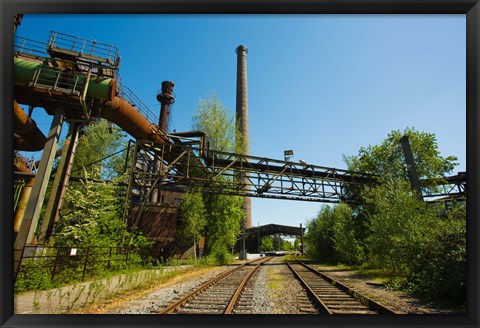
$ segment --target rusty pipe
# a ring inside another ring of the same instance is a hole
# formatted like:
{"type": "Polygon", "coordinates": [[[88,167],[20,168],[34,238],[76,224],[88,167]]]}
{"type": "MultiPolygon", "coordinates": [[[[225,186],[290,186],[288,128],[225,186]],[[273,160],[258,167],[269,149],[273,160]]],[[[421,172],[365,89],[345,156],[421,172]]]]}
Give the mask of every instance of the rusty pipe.
{"type": "MultiPolygon", "coordinates": [[[[127,101],[120,97],[116,97],[111,101],[103,101],[100,106],[97,107],[92,110],[92,115],[104,118],[114,123],[137,139],[145,139],[160,143],[164,143],[167,141],[167,137],[158,129],[156,125],[147,120],[144,116],[127,101]]],[[[16,99],[18,102],[31,105],[37,107],[43,107],[34,94],[37,91],[42,92],[36,89],[32,90],[26,87],[16,85],[14,90],[16,99]]],[[[67,98],[68,96],[62,96],[67,98]]]]}
{"type": "Polygon", "coordinates": [[[37,126],[34,120],[27,116],[23,109],[19,105],[14,99],[14,132],[21,137],[15,139],[15,149],[23,150],[28,151],[37,151],[43,149],[47,139],[37,126]]]}
{"type": "Polygon", "coordinates": [[[147,139],[159,143],[165,143],[167,139],[166,135],[160,131],[156,125],[152,123],[147,119],[127,101],[119,97],[115,97],[112,101],[107,101],[103,102],[100,108],[97,108],[92,111],[92,115],[97,115],[114,123],[137,139],[147,139]]]}
{"type": "Polygon", "coordinates": [[[200,140],[201,148],[201,154],[203,155],[205,151],[209,150],[209,140],[207,135],[204,131],[198,130],[192,130],[194,131],[179,132],[173,133],[169,135],[171,136],[175,139],[174,137],[187,138],[196,137],[200,137],[201,141],[200,140]]]}
{"type": "MultiPolygon", "coordinates": [[[[23,218],[24,214],[31,192],[33,185],[35,181],[35,177],[30,176],[25,178],[26,179],[26,183],[24,187],[21,192],[18,203],[15,213],[13,225],[14,225],[14,235],[18,234],[23,218]]],[[[18,156],[14,161],[14,170],[20,172],[24,173],[33,174],[26,166],[18,156]]]]}

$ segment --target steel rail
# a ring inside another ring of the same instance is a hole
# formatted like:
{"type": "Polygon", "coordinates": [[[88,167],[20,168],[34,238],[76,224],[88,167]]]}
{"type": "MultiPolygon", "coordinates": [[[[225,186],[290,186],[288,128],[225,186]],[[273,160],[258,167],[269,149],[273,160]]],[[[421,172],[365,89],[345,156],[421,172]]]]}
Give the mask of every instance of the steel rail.
{"type": "Polygon", "coordinates": [[[296,262],[334,286],[353,297],[362,304],[372,310],[377,312],[381,314],[399,314],[394,311],[383,305],[375,301],[368,297],[361,294],[347,286],[323,273],[306,264],[296,258],[296,262]]]}
{"type": "Polygon", "coordinates": [[[296,270],[292,267],[288,261],[289,260],[285,260],[287,265],[294,275],[304,288],[315,304],[319,309],[321,312],[329,314],[333,314],[331,311],[325,304],[316,294],[311,288],[303,279],[296,270]]]}
{"type": "Polygon", "coordinates": [[[233,295],[224,312],[224,314],[232,314],[234,307],[238,300],[245,286],[253,275],[260,267],[262,265],[268,261],[272,259],[270,258],[265,258],[265,260],[255,265],[255,268],[248,273],[244,278],[233,295]]]}
{"type": "Polygon", "coordinates": [[[208,281],[196,289],[192,291],[185,296],[175,302],[171,304],[166,308],[162,310],[156,311],[156,313],[161,314],[169,314],[173,313],[176,309],[180,307],[189,301],[193,297],[201,293],[205,290],[211,286],[215,284],[232,273],[246,266],[246,265],[254,263],[261,260],[265,260],[265,257],[260,259],[256,259],[249,262],[244,263],[239,266],[227,271],[212,279],[208,281]]]}

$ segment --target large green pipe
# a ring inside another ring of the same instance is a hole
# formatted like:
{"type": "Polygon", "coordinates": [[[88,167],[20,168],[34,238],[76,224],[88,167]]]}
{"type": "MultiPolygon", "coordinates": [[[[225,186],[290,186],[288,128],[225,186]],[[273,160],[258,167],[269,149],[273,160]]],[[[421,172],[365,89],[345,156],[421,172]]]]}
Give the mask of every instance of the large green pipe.
{"type": "MultiPolygon", "coordinates": [[[[16,58],[14,58],[14,79],[15,83],[26,85],[33,81],[36,71],[43,68],[42,75],[42,79],[49,79],[53,82],[57,77],[57,70],[42,63],[16,58]]],[[[116,91],[116,80],[109,78],[100,78],[93,75],[88,83],[87,95],[93,97],[113,101],[116,91]]],[[[87,76],[82,76],[78,84],[84,84],[87,76]]]]}

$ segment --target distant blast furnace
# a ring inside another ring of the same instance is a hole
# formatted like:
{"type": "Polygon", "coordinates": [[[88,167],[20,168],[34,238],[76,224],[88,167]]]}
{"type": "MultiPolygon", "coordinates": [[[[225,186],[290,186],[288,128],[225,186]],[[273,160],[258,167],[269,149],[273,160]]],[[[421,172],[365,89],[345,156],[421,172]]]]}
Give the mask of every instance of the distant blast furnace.
{"type": "MultiPolygon", "coordinates": [[[[237,75],[236,98],[236,122],[238,130],[241,132],[243,144],[243,154],[250,155],[249,146],[248,111],[247,75],[246,64],[246,56],[248,51],[246,47],[241,45],[236,48],[237,60],[237,75]]],[[[252,226],[251,207],[251,199],[248,197],[244,197],[244,209],[246,213],[246,217],[244,223],[244,228],[249,228],[252,226]]],[[[241,178],[244,185],[248,184],[248,176],[243,174],[241,178]]],[[[247,186],[243,189],[248,190],[251,189],[247,186]]]]}

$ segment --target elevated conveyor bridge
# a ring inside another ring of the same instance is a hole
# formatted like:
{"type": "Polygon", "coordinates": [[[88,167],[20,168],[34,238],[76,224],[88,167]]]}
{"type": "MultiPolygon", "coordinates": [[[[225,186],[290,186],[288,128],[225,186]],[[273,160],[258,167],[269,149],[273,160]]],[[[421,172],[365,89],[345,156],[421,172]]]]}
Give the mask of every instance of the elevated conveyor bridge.
{"type": "MultiPolygon", "coordinates": [[[[156,144],[150,141],[138,140],[135,147],[135,164],[132,169],[131,186],[137,196],[137,203],[147,203],[147,196],[152,186],[166,190],[182,191],[192,188],[198,191],[252,197],[336,203],[347,199],[348,189],[360,186],[377,184],[379,179],[376,175],[321,166],[239,154],[210,150],[204,136],[197,138],[169,135],[177,143],[156,144]],[[163,165],[155,167],[152,163],[156,160],[161,161],[163,165]]],[[[436,192],[425,192],[424,197],[429,198],[447,197],[451,199],[465,198],[466,173],[436,181],[436,192]]],[[[422,181],[431,185],[431,181],[422,181]]]]}

